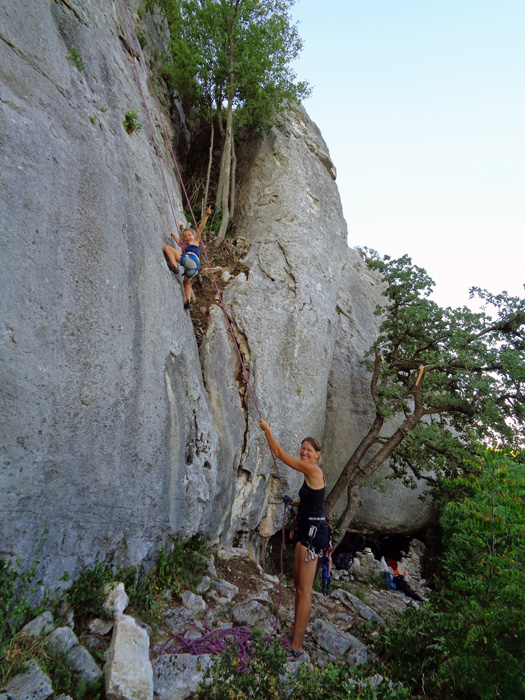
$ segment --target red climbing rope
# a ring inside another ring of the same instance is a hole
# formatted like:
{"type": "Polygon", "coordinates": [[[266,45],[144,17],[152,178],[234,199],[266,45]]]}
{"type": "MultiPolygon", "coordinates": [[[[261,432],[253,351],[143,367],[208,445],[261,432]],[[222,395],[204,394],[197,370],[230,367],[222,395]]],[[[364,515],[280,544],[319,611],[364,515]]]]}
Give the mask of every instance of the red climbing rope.
{"type": "MultiPolygon", "coordinates": [[[[136,59],[140,62],[150,89],[150,93],[153,98],[159,120],[161,124],[181,186],[186,201],[196,230],[199,235],[205,257],[211,276],[242,370],[246,382],[253,400],[258,416],[262,419],[257,400],[254,392],[228,315],[207,253],[206,247],[200,233],[194,214],[171,143],[158,102],[153,89],[142,50],[134,29],[133,24],[125,0],[116,0],[119,10],[135,72],[140,93],[158,160],[165,188],[175,224],[178,232],[177,221],[164,172],[160,151],[155,135],[149,110],[142,87],[139,73],[136,64],[136,59]],[[130,35],[133,39],[135,46],[134,51],[130,35]]],[[[277,629],[279,622],[278,617],[282,594],[283,557],[285,537],[284,530],[286,515],[286,503],[284,509],[282,526],[281,571],[279,582],[279,598],[276,615],[276,623],[273,634],[277,629]]],[[[270,451],[283,494],[285,493],[285,487],[278,467],[276,458],[267,437],[268,447],[270,451]]]]}

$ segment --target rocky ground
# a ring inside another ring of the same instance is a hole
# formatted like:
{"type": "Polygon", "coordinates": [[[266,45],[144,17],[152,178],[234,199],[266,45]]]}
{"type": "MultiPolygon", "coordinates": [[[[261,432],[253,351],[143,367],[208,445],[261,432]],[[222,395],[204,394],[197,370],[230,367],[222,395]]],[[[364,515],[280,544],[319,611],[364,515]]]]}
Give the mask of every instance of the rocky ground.
{"type": "MultiPolygon", "coordinates": [[[[174,605],[167,590],[161,625],[155,631],[135,617],[122,583],[108,588],[106,606],[114,615],[114,620],[91,620],[86,632],[77,638],[75,619],[71,613],[57,624],[48,611],[32,622],[18,634],[29,636],[46,635],[48,643],[56,650],[63,652],[73,673],[87,680],[95,680],[104,674],[107,696],[115,699],[144,700],[183,700],[193,697],[206,669],[214,662],[208,645],[217,633],[234,636],[233,630],[258,628],[283,640],[293,623],[294,592],[291,581],[285,578],[280,586],[278,577],[265,574],[259,565],[249,559],[247,551],[239,548],[222,548],[214,552],[209,562],[208,572],[194,592],[184,591],[180,602],[174,605]]],[[[305,660],[322,665],[331,660],[343,660],[352,665],[364,664],[373,654],[373,641],[380,627],[415,602],[401,592],[381,587],[381,563],[367,550],[356,554],[348,571],[333,571],[332,591],[328,598],[314,590],[312,616],[305,640],[305,660]]],[[[26,697],[55,698],[51,681],[35,664],[31,664],[27,672],[12,679],[0,693],[0,700],[21,700],[26,697]]],[[[414,539],[409,552],[400,563],[410,566],[407,575],[413,589],[424,595],[427,591],[417,578],[419,559],[423,545],[414,539]]],[[[291,671],[303,661],[290,662],[291,671]]]]}
{"type": "Polygon", "coordinates": [[[202,250],[200,270],[192,285],[192,294],[191,317],[197,342],[200,345],[208,324],[210,306],[220,304],[219,299],[213,278],[214,278],[221,294],[227,283],[236,275],[248,271],[241,261],[247,253],[248,249],[246,242],[243,238],[227,239],[219,246],[215,245],[214,232],[206,232],[206,251],[211,268],[208,266],[206,256],[202,250]]]}

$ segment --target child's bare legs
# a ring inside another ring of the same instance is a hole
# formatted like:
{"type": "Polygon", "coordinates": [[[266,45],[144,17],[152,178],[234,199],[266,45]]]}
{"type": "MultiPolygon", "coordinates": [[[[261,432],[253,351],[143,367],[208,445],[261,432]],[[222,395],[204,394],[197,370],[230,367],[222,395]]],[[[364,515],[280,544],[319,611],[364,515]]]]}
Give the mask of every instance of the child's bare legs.
{"type": "MultiPolygon", "coordinates": [[[[165,246],[163,250],[165,256],[170,266],[175,266],[181,263],[183,253],[176,249],[170,246],[165,246]]],[[[192,290],[191,287],[191,280],[185,277],[184,278],[183,283],[186,300],[185,308],[189,310],[189,305],[191,301],[192,290]]]]}
{"type": "Polygon", "coordinates": [[[163,250],[165,257],[167,258],[171,265],[175,265],[181,262],[182,256],[182,252],[170,246],[165,246],[163,250]]]}
{"type": "Polygon", "coordinates": [[[191,299],[192,292],[191,285],[191,280],[184,277],[184,279],[183,284],[186,298],[188,303],[190,303],[191,299]]]}

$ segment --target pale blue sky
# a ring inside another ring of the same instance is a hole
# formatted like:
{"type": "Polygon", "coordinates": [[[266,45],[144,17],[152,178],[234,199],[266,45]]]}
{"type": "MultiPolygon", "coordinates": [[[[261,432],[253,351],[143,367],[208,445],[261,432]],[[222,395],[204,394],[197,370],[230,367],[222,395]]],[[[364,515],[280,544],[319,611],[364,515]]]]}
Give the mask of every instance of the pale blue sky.
{"type": "Polygon", "coordinates": [[[322,131],[338,173],[337,181],[349,230],[349,245],[367,246],[394,257],[408,252],[414,262],[427,270],[437,283],[435,297],[439,304],[457,306],[468,303],[468,289],[473,285],[524,296],[525,263],[525,0],[297,0],[292,12],[305,46],[295,68],[299,78],[308,80],[313,87],[312,97],[304,102],[306,109],[322,131]]]}

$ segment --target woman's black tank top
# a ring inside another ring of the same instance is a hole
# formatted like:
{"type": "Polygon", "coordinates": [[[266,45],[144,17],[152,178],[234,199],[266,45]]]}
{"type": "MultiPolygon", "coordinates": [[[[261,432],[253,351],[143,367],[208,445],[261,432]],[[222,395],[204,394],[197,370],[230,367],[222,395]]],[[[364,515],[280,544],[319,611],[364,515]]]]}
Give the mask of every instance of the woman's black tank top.
{"type": "Polygon", "coordinates": [[[324,504],[326,487],[319,489],[311,489],[305,480],[298,494],[300,501],[298,508],[298,512],[299,520],[314,519],[324,520],[324,504]]]}

